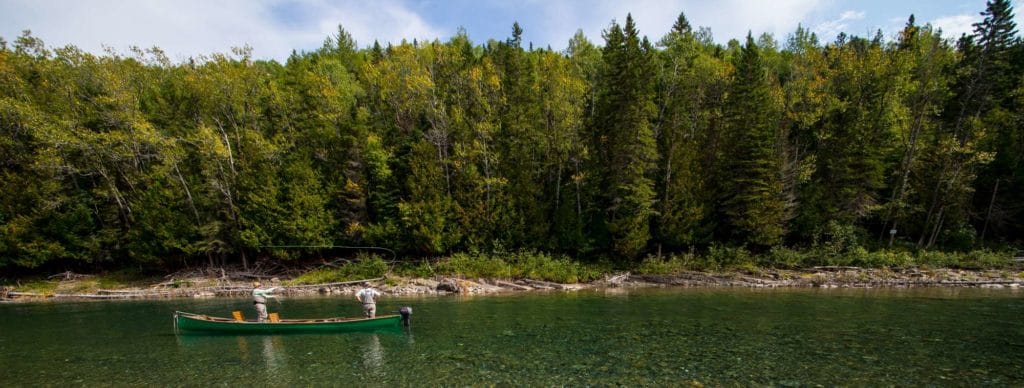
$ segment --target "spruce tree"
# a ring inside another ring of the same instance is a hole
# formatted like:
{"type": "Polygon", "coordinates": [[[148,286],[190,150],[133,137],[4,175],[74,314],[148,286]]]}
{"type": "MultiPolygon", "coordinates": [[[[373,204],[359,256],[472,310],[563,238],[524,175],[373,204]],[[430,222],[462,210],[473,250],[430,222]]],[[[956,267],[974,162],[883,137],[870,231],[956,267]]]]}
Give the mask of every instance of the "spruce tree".
{"type": "Polygon", "coordinates": [[[727,144],[723,171],[720,207],[725,218],[722,234],[742,243],[757,247],[773,246],[780,243],[785,232],[783,221],[782,183],[780,179],[781,159],[777,143],[781,108],[777,87],[767,73],[760,57],[759,49],[750,34],[735,61],[735,73],[726,102],[725,112],[727,144]]]}
{"type": "Polygon", "coordinates": [[[1012,6],[1007,0],[998,1],[988,1],[986,10],[980,14],[985,18],[975,25],[974,40],[977,46],[971,59],[978,77],[980,104],[986,104],[978,107],[983,127],[987,128],[988,139],[983,146],[986,151],[993,153],[993,161],[981,170],[974,186],[978,188],[978,195],[974,196],[974,211],[978,216],[979,239],[1002,240],[1019,236],[1022,229],[1013,227],[1010,221],[1024,215],[1024,169],[1022,168],[1021,133],[1019,87],[1024,77],[1024,67],[1021,63],[1024,46],[1017,35],[1012,6]]]}
{"type": "Polygon", "coordinates": [[[595,150],[599,183],[597,189],[605,228],[609,236],[612,252],[624,257],[635,257],[644,250],[650,237],[649,222],[653,213],[654,185],[650,175],[654,171],[657,152],[650,122],[654,113],[654,86],[655,62],[652,48],[647,40],[639,36],[631,15],[627,15],[626,24],[621,28],[615,22],[605,34],[606,45],[603,51],[604,64],[602,69],[600,91],[598,97],[593,149],[595,150]]]}

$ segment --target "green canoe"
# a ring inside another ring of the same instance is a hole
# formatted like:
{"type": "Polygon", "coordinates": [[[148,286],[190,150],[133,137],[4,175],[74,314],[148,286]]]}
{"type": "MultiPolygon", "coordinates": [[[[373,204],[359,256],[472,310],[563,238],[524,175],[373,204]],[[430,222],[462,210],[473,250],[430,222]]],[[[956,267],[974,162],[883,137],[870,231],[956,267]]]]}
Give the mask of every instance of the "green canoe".
{"type": "Polygon", "coordinates": [[[400,329],[402,315],[385,315],[372,318],[335,318],[313,319],[282,319],[278,322],[237,321],[232,319],[175,311],[174,316],[174,323],[176,332],[189,333],[222,333],[245,334],[306,332],[340,332],[363,331],[396,330],[400,329]]]}

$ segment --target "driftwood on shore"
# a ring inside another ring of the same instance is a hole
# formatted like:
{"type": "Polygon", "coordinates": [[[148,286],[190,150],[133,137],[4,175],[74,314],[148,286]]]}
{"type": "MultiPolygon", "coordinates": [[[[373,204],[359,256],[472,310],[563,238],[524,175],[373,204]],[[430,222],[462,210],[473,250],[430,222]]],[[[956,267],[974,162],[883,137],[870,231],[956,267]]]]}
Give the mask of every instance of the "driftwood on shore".
{"type": "MultiPolygon", "coordinates": [[[[7,299],[25,298],[66,299],[88,299],[101,300],[124,299],[147,299],[181,297],[244,296],[252,291],[251,287],[236,285],[201,287],[167,288],[172,283],[164,282],[157,285],[150,289],[116,290],[98,290],[94,293],[44,293],[7,291],[2,295],[7,299]]],[[[278,286],[283,294],[291,294],[290,290],[302,292],[306,290],[317,290],[335,288],[349,285],[380,281],[385,278],[375,278],[351,281],[292,286],[278,286]]]]}
{"type": "Polygon", "coordinates": [[[370,283],[379,281],[384,280],[383,276],[378,278],[349,281],[306,285],[302,285],[282,287],[280,288],[291,289],[315,289],[326,288],[350,285],[366,283],[370,283]]]}
{"type": "Polygon", "coordinates": [[[60,278],[64,280],[74,280],[92,277],[93,275],[79,274],[69,271],[64,272],[52,275],[46,278],[51,279],[60,278]]]}
{"type": "Polygon", "coordinates": [[[501,287],[505,287],[519,291],[525,291],[534,289],[534,288],[527,286],[514,283],[502,280],[493,280],[494,285],[501,287]]]}
{"type": "Polygon", "coordinates": [[[544,289],[542,288],[553,289],[564,289],[565,287],[563,284],[557,283],[538,280],[528,279],[522,279],[522,283],[523,282],[535,288],[539,288],[544,289]]]}
{"type": "Polygon", "coordinates": [[[809,268],[812,270],[819,270],[817,271],[824,270],[832,271],[847,270],[860,270],[860,267],[850,266],[816,266],[809,268]]]}
{"type": "MultiPolygon", "coordinates": [[[[800,270],[777,270],[771,269],[748,273],[717,273],[690,271],[662,275],[621,273],[607,276],[603,279],[584,284],[565,284],[533,279],[478,279],[474,281],[458,278],[410,279],[395,278],[395,284],[382,286],[381,290],[387,294],[481,294],[538,290],[572,291],[587,288],[664,286],[687,287],[736,287],[759,288],[794,287],[841,288],[898,288],[933,287],[1020,288],[1024,281],[1021,274],[1014,274],[1007,271],[972,271],[949,269],[924,270],[920,269],[867,269],[852,267],[814,267],[800,270]]],[[[222,277],[212,280],[219,284],[202,287],[181,286],[203,281],[194,279],[186,281],[172,279],[143,289],[109,290],[102,289],[88,293],[61,292],[61,288],[51,293],[21,292],[12,287],[0,288],[0,300],[77,299],[94,299],[99,300],[188,297],[245,296],[253,290],[246,281],[230,283],[222,277]]],[[[279,280],[275,278],[270,282],[281,289],[277,292],[284,295],[298,295],[318,293],[354,293],[362,283],[380,283],[384,277],[370,279],[291,286],[278,286],[279,280]]]]}

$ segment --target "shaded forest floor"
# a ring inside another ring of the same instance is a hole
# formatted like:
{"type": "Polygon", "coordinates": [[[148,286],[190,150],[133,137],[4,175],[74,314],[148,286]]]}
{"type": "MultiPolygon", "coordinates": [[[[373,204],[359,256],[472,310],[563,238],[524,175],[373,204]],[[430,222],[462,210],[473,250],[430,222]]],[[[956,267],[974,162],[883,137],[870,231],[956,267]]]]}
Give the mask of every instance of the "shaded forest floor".
{"type": "Polygon", "coordinates": [[[139,277],[129,278],[116,274],[90,275],[65,272],[41,280],[7,283],[0,288],[0,300],[7,302],[28,301],[100,300],[189,297],[193,298],[246,296],[251,290],[253,280],[260,280],[264,286],[281,287],[276,293],[286,296],[326,294],[350,295],[366,285],[372,285],[387,294],[400,295],[496,294],[551,290],[572,291],[586,289],[651,287],[735,287],[758,288],[795,287],[849,288],[969,287],[1019,289],[1024,283],[1024,272],[1021,268],[984,270],[940,269],[899,269],[828,266],[795,270],[755,269],[728,271],[683,271],[667,274],[652,274],[617,272],[603,274],[599,279],[580,283],[563,283],[527,278],[469,278],[462,276],[409,277],[391,276],[310,284],[295,282],[304,275],[293,273],[270,274],[226,268],[187,269],[161,277],[139,277]]]}

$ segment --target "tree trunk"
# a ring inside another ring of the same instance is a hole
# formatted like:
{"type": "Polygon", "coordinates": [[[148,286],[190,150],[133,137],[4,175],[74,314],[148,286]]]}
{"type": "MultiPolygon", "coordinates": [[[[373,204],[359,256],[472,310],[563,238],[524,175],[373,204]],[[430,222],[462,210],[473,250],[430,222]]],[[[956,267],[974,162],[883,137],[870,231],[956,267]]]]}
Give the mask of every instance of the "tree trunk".
{"type": "Polygon", "coordinates": [[[197,226],[201,226],[200,216],[195,206],[194,201],[189,188],[180,171],[177,163],[174,163],[174,168],[177,175],[179,179],[182,184],[188,200],[190,207],[193,212],[195,219],[197,223],[197,226]]]}
{"type": "Polygon", "coordinates": [[[980,237],[980,241],[984,242],[986,235],[987,229],[992,213],[997,196],[998,191],[1000,182],[1000,179],[997,178],[994,187],[992,195],[989,206],[987,211],[985,220],[983,224],[983,229],[980,237]]]}

